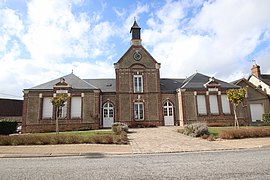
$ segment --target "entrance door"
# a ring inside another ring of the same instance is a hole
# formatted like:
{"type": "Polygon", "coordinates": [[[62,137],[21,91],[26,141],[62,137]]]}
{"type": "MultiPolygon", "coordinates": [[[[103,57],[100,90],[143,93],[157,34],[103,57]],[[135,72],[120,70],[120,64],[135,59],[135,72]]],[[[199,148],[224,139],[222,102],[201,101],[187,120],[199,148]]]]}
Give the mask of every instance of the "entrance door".
{"type": "Polygon", "coordinates": [[[252,121],[252,122],[256,122],[258,120],[262,120],[262,117],[264,112],[263,105],[261,104],[250,104],[251,117],[252,121]]]}
{"type": "Polygon", "coordinates": [[[163,107],[164,117],[164,122],[165,126],[174,125],[174,119],[173,104],[171,102],[167,101],[164,105],[163,107]]]}
{"type": "Polygon", "coordinates": [[[112,125],[114,121],[114,109],[112,103],[108,102],[104,104],[103,107],[103,127],[112,127],[112,125]]]}

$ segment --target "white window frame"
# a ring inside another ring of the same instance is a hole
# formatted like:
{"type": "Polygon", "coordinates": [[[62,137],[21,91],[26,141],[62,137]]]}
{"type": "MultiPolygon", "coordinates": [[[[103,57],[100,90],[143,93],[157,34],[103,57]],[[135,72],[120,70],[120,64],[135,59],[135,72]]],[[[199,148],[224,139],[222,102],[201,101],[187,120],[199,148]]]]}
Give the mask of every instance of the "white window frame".
{"type": "Polygon", "coordinates": [[[221,95],[222,108],[222,112],[225,114],[231,114],[230,103],[227,97],[227,95],[221,95]]]}
{"type": "Polygon", "coordinates": [[[106,102],[103,106],[103,118],[114,118],[114,107],[112,103],[110,102],[106,102]]]}
{"type": "Polygon", "coordinates": [[[196,100],[197,98],[197,106],[198,114],[201,115],[207,115],[206,100],[205,95],[197,95],[196,100]]]}
{"type": "Polygon", "coordinates": [[[136,93],[142,93],[143,91],[143,76],[141,75],[134,75],[133,80],[133,85],[135,94],[136,93]]]}
{"type": "Polygon", "coordinates": [[[51,98],[49,97],[45,97],[43,98],[42,111],[42,119],[52,119],[53,113],[53,106],[51,102],[51,98]]]}
{"type": "Polygon", "coordinates": [[[209,95],[209,100],[210,108],[210,112],[211,114],[215,114],[218,115],[219,113],[218,98],[218,96],[216,95],[209,95]]]}
{"type": "Polygon", "coordinates": [[[82,98],[80,97],[72,97],[71,100],[71,118],[81,118],[82,116],[81,109],[82,105],[81,107],[82,98]]]}
{"type": "Polygon", "coordinates": [[[57,114],[58,118],[63,119],[67,118],[67,101],[66,103],[65,101],[64,106],[59,106],[58,109],[58,113],[57,114]]]}
{"type": "Polygon", "coordinates": [[[137,122],[138,121],[144,120],[144,103],[140,102],[135,102],[134,105],[134,118],[137,122]]]}

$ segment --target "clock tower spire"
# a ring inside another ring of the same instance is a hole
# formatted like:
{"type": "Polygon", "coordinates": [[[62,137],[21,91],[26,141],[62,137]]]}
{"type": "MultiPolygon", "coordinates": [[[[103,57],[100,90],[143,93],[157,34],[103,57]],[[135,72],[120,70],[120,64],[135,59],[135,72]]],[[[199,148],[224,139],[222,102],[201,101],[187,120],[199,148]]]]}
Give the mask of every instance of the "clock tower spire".
{"type": "Polygon", "coordinates": [[[141,39],[140,32],[141,28],[139,26],[136,21],[136,19],[134,19],[134,23],[132,27],[131,28],[130,33],[132,33],[131,45],[140,46],[141,44],[141,39]]]}

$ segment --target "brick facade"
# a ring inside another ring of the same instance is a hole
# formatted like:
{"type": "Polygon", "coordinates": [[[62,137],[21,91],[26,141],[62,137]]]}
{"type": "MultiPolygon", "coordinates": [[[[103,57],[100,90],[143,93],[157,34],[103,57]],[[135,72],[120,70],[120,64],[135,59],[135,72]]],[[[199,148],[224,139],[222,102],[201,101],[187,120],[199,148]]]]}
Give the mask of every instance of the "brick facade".
{"type": "MultiPolygon", "coordinates": [[[[66,104],[66,115],[64,119],[59,119],[59,131],[104,128],[109,126],[114,122],[123,122],[133,127],[173,125],[183,125],[195,122],[205,122],[211,125],[230,125],[234,123],[234,115],[231,107],[231,113],[227,114],[222,113],[222,108],[221,95],[225,93],[226,89],[238,87],[225,82],[219,81],[201,74],[197,73],[185,79],[160,79],[160,65],[141,44],[140,33],[140,29],[135,20],[131,29],[132,35],[131,45],[127,52],[114,64],[116,79],[102,79],[98,80],[92,79],[81,79],[72,73],[59,79],[54,80],[29,89],[24,90],[23,125],[23,132],[38,132],[55,131],[55,120],[56,116],[54,108],[50,117],[51,118],[43,119],[43,111],[45,106],[43,102],[45,97],[53,98],[59,92],[66,92],[69,97],[66,104]],[[71,113],[76,107],[72,107],[72,97],[80,97],[81,107],[80,118],[72,118],[71,113]],[[203,115],[198,113],[198,106],[196,98],[200,94],[205,95],[207,113],[203,115]],[[213,93],[217,95],[218,114],[210,114],[210,102],[208,96],[213,93]],[[212,88],[219,88],[214,92],[208,92],[212,88]]],[[[239,110],[239,114],[243,114],[240,119],[243,125],[248,117],[239,110]]]]}

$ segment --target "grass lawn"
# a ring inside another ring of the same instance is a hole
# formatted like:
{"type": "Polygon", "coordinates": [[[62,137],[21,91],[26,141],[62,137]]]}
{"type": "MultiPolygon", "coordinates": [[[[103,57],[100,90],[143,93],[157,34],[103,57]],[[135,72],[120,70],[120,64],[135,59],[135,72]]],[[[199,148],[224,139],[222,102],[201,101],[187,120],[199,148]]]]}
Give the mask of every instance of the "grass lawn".
{"type": "MultiPolygon", "coordinates": [[[[63,132],[59,132],[59,135],[72,135],[87,136],[103,135],[113,134],[112,130],[110,129],[106,130],[97,130],[81,131],[71,131],[63,132]]],[[[57,133],[55,132],[52,132],[48,133],[34,133],[34,135],[53,135],[57,133]]]]}

